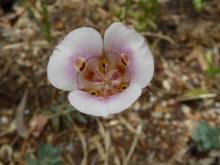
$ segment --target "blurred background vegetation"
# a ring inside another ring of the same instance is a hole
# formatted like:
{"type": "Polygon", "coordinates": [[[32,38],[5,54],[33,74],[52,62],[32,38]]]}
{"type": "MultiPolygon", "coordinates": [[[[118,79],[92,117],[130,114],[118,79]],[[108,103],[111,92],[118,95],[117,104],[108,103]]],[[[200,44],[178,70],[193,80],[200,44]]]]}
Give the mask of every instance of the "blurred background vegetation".
{"type": "Polygon", "coordinates": [[[91,165],[187,165],[220,165],[220,159],[220,53],[220,0],[82,0],[0,0],[0,7],[0,128],[0,165],[14,164],[43,165],[91,165]],[[52,87],[47,80],[46,69],[48,60],[55,45],[70,31],[78,27],[85,26],[93,27],[103,34],[106,28],[114,21],[121,21],[134,28],[145,36],[154,55],[156,68],[154,78],[150,85],[150,87],[156,95],[152,95],[148,89],[144,90],[140,99],[128,110],[105,119],[88,116],[78,112],[70,106],[67,100],[67,94],[52,87]]]}

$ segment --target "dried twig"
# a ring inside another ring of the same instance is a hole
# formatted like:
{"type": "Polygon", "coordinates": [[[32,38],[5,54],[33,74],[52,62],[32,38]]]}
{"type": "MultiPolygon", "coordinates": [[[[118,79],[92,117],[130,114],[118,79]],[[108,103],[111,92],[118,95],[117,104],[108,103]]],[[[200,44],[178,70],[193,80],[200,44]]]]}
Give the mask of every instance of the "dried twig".
{"type": "Polygon", "coordinates": [[[141,34],[147,37],[149,36],[150,37],[154,37],[167,41],[171,44],[173,45],[177,45],[175,41],[171,38],[170,37],[160,33],[146,32],[145,32],[141,33],[141,34]]]}
{"type": "Polygon", "coordinates": [[[128,153],[123,162],[123,165],[127,165],[129,161],[130,160],[133,153],[136,147],[138,140],[139,137],[142,131],[142,125],[140,125],[142,124],[138,125],[135,138],[134,139],[128,153]]]}
{"type": "Polygon", "coordinates": [[[80,139],[83,149],[84,157],[83,155],[83,160],[81,161],[81,165],[87,165],[88,162],[87,157],[88,157],[87,146],[86,141],[84,136],[80,131],[80,130],[77,125],[78,124],[74,124],[74,128],[77,134],[80,139]]]}
{"type": "Polygon", "coordinates": [[[28,129],[26,127],[24,122],[24,118],[23,116],[26,103],[27,99],[27,93],[29,92],[25,91],[23,95],[22,99],[18,107],[16,114],[16,127],[18,134],[22,137],[26,139],[27,137],[28,139],[29,132],[28,134],[28,129]]]}
{"type": "Polygon", "coordinates": [[[99,126],[99,131],[102,136],[104,143],[105,147],[104,162],[105,165],[108,165],[108,161],[110,149],[110,145],[111,143],[109,131],[106,131],[103,125],[97,117],[97,122],[99,126]]]}
{"type": "Polygon", "coordinates": [[[136,134],[136,130],[133,126],[132,128],[132,125],[127,122],[123,117],[119,116],[119,121],[123,124],[124,124],[127,129],[134,134],[136,134]]]}

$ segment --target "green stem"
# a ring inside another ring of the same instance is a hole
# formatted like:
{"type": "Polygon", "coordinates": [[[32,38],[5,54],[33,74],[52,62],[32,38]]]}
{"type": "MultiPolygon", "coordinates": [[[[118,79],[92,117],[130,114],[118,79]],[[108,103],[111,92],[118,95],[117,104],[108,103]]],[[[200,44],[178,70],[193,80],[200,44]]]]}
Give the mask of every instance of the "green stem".
{"type": "Polygon", "coordinates": [[[124,15],[124,22],[127,22],[128,12],[129,9],[131,4],[131,0],[126,0],[125,10],[124,15]]]}

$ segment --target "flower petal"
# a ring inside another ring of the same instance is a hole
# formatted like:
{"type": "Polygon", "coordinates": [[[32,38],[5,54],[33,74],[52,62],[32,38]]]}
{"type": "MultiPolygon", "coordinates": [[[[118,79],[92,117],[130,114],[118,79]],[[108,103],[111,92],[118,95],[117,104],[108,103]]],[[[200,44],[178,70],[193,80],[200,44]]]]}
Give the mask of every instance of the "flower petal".
{"type": "Polygon", "coordinates": [[[64,39],[56,48],[61,50],[62,51],[66,52],[66,54],[69,54],[73,56],[87,58],[93,56],[98,56],[102,54],[103,45],[103,41],[101,36],[100,33],[95,30],[95,29],[87,27],[83,27],[74,30],[69,33],[64,39]]]}
{"type": "Polygon", "coordinates": [[[95,116],[100,116],[107,117],[108,115],[118,113],[130,107],[138,98],[141,94],[142,91],[139,85],[134,84],[129,87],[123,92],[106,98],[104,98],[93,96],[83,91],[79,90],[72,91],[69,95],[69,100],[71,105],[81,112],[87,114],[95,116]]]}
{"type": "Polygon", "coordinates": [[[71,92],[68,97],[71,105],[81,112],[87,114],[95,116],[101,116],[106,117],[108,115],[108,111],[102,99],[103,98],[101,98],[94,96],[91,95],[83,91],[79,90],[74,90],[76,91],[71,92]]]}
{"type": "Polygon", "coordinates": [[[51,84],[57,88],[60,89],[70,91],[77,89],[77,80],[76,82],[77,73],[75,69],[74,70],[73,62],[72,62],[70,57],[66,56],[61,56],[56,50],[50,58],[47,68],[47,72],[48,78],[51,84]]]}
{"type": "Polygon", "coordinates": [[[82,27],[84,28],[79,28],[74,30],[67,35],[61,43],[57,46],[53,52],[52,56],[50,57],[48,66],[47,70],[48,74],[48,78],[51,83],[51,84],[60,89],[65,90],[70,90],[70,91],[78,88],[77,86],[76,79],[77,71],[74,67],[74,62],[77,58],[81,57],[86,59],[92,56],[98,56],[102,54],[103,44],[103,42],[100,34],[94,29],[86,27],[82,27]]]}
{"type": "Polygon", "coordinates": [[[130,29],[122,23],[117,22],[110,25],[110,26],[106,31],[104,35],[104,47],[105,51],[107,54],[111,54],[111,53],[120,55],[123,54],[128,54],[129,56],[129,62],[130,60],[128,67],[131,73],[131,83],[135,83],[139,85],[143,88],[149,83],[153,76],[154,68],[154,62],[153,57],[151,53],[143,36],[142,36],[132,29],[130,29]]]}
{"type": "Polygon", "coordinates": [[[111,114],[118,113],[122,111],[127,109],[128,108],[138,99],[142,92],[142,91],[139,85],[135,84],[134,84],[130,86],[124,91],[123,92],[116,95],[114,95],[105,99],[104,98],[104,102],[108,110],[108,115],[111,114]]]}

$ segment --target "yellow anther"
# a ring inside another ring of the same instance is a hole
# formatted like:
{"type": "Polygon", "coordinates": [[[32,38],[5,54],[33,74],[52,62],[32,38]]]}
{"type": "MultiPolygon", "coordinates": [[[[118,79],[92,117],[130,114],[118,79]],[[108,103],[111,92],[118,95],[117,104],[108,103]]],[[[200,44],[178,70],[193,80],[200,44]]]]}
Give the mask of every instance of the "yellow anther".
{"type": "Polygon", "coordinates": [[[120,86],[120,90],[124,90],[127,89],[128,85],[128,83],[121,83],[120,86]]]}
{"type": "Polygon", "coordinates": [[[99,92],[95,90],[92,90],[92,88],[89,92],[90,94],[94,96],[98,96],[99,94],[99,92]]]}
{"type": "Polygon", "coordinates": [[[106,72],[106,68],[108,64],[108,60],[106,56],[103,55],[100,59],[99,64],[99,69],[101,73],[105,74],[106,72]]]}
{"type": "Polygon", "coordinates": [[[93,87],[89,87],[85,88],[82,88],[81,90],[86,92],[91,95],[96,96],[100,96],[101,92],[100,94],[101,91],[100,90],[93,87]]]}

